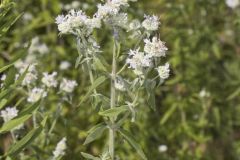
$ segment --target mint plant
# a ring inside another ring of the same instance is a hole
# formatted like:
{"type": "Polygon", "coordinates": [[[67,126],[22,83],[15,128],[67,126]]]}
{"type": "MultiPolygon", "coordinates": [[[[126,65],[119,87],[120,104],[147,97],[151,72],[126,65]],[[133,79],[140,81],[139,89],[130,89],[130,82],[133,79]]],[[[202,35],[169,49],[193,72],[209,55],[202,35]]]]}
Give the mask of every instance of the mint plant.
{"type": "Polygon", "coordinates": [[[98,4],[96,13],[90,17],[83,11],[70,10],[68,14],[64,15],[60,15],[56,17],[56,22],[60,35],[73,35],[76,40],[77,48],[79,55],[76,61],[75,67],[81,66],[88,73],[91,84],[91,86],[85,96],[80,100],[79,107],[90,97],[92,102],[93,108],[98,109],[98,114],[103,117],[104,122],[97,125],[90,129],[84,144],[88,144],[101,137],[104,132],[108,129],[108,136],[107,147],[100,156],[96,157],[86,153],[82,153],[82,156],[88,159],[97,159],[105,160],[109,159],[113,160],[117,158],[117,153],[115,155],[116,139],[119,135],[125,139],[135,149],[142,159],[147,159],[139,144],[135,141],[131,133],[124,129],[123,124],[130,118],[133,123],[136,118],[137,106],[140,104],[139,99],[142,95],[147,98],[147,103],[155,110],[155,101],[154,90],[158,87],[170,76],[170,67],[169,63],[164,63],[167,50],[168,50],[163,41],[161,41],[158,31],[160,24],[159,18],[156,16],[145,15],[142,22],[137,19],[129,18],[127,13],[130,6],[131,0],[108,0],[103,4],[98,4]],[[108,64],[108,54],[104,49],[104,42],[98,42],[97,33],[107,29],[112,36],[112,43],[111,64],[108,64]],[[107,92],[103,93],[99,91],[98,87],[105,83],[110,84],[110,95],[106,96],[107,92]],[[136,42],[130,46],[126,43],[130,38],[136,42]]]}

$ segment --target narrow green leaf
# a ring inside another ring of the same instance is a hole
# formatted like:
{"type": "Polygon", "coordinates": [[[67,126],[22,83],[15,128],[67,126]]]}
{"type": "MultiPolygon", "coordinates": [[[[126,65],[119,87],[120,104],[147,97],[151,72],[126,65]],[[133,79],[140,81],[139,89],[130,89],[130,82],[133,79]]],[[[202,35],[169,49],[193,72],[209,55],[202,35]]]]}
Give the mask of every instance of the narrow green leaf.
{"type": "Polygon", "coordinates": [[[163,117],[160,122],[161,126],[162,125],[167,121],[177,108],[177,104],[173,104],[165,113],[163,116],[163,117]]]}
{"type": "Polygon", "coordinates": [[[3,133],[11,130],[23,123],[27,120],[32,116],[31,114],[27,114],[27,115],[22,116],[18,118],[13,119],[3,124],[3,125],[0,130],[0,133],[3,133]]]}
{"type": "Polygon", "coordinates": [[[6,155],[8,155],[12,157],[14,157],[30,144],[33,140],[39,136],[43,129],[43,128],[44,127],[40,126],[36,128],[31,130],[28,134],[19,141],[11,146],[6,155]]]}
{"type": "Polygon", "coordinates": [[[29,145],[40,135],[42,131],[45,126],[47,119],[47,117],[44,117],[44,118],[39,126],[33,129],[25,136],[19,141],[11,146],[9,150],[8,151],[5,156],[9,156],[14,157],[29,145]]]}
{"type": "Polygon", "coordinates": [[[103,76],[99,76],[101,77],[97,78],[89,89],[87,93],[82,99],[78,106],[80,106],[90,95],[94,89],[95,89],[104,82],[107,78],[108,77],[103,76]]]}
{"type": "Polygon", "coordinates": [[[107,70],[103,63],[102,64],[101,60],[96,57],[94,59],[94,64],[96,68],[97,69],[107,72],[107,70]]]}
{"type": "Polygon", "coordinates": [[[99,115],[109,117],[116,117],[120,114],[124,112],[129,110],[129,107],[127,106],[120,106],[122,107],[117,107],[113,108],[100,112],[99,111],[99,115]]]}
{"type": "Polygon", "coordinates": [[[38,102],[31,104],[20,112],[18,116],[19,117],[20,117],[27,114],[31,114],[36,110],[39,108],[41,101],[39,100],[38,102]]]}
{"type": "Polygon", "coordinates": [[[0,109],[2,109],[7,103],[7,99],[2,99],[0,102],[0,109]]]}
{"type": "Polygon", "coordinates": [[[13,88],[9,88],[4,90],[0,93],[0,99],[2,99],[7,96],[7,95],[11,93],[12,89],[13,88]]]}
{"type": "Polygon", "coordinates": [[[5,123],[4,124],[0,130],[0,133],[3,133],[11,130],[23,123],[31,117],[33,112],[38,109],[39,105],[40,105],[40,101],[39,101],[35,103],[30,105],[30,106],[25,109],[19,113],[19,115],[15,118],[5,123]]]}
{"type": "Polygon", "coordinates": [[[25,69],[25,70],[18,78],[14,84],[13,87],[15,87],[21,84],[25,77],[28,72],[29,66],[25,69]]]}
{"type": "Polygon", "coordinates": [[[9,70],[7,74],[6,79],[4,81],[4,87],[7,88],[12,84],[15,82],[16,69],[13,68],[9,69],[9,70]]]}
{"type": "Polygon", "coordinates": [[[82,152],[81,151],[81,155],[85,158],[91,160],[102,160],[99,158],[86,153],[82,152]]]}
{"type": "Polygon", "coordinates": [[[155,94],[156,83],[155,81],[147,80],[146,79],[145,86],[147,93],[148,96],[147,101],[151,108],[155,111],[156,109],[155,94]]]}
{"type": "Polygon", "coordinates": [[[90,130],[88,133],[89,133],[84,143],[84,145],[88,144],[97,139],[101,137],[103,133],[107,128],[108,127],[104,124],[97,124],[99,125],[95,126],[91,129],[90,130]]]}
{"type": "Polygon", "coordinates": [[[234,92],[227,97],[227,100],[231,100],[235,98],[240,95],[240,88],[237,88],[234,92]]]}
{"type": "Polygon", "coordinates": [[[128,142],[137,152],[141,157],[143,160],[147,160],[147,158],[144,153],[140,146],[134,139],[132,135],[127,131],[123,129],[120,129],[118,130],[120,133],[128,142]]]}
{"type": "Polygon", "coordinates": [[[14,62],[11,63],[1,68],[0,69],[0,73],[4,72],[6,70],[14,64],[14,62]]]}

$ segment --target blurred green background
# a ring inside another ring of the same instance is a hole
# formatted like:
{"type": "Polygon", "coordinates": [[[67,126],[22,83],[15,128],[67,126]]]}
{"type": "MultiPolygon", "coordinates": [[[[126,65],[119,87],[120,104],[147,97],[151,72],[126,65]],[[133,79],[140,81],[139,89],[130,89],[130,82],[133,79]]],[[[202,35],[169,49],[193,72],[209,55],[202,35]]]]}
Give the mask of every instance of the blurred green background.
{"type": "MultiPolygon", "coordinates": [[[[143,13],[159,15],[162,24],[159,31],[161,38],[166,44],[169,49],[168,56],[171,67],[171,74],[170,79],[156,91],[157,112],[143,105],[139,107],[136,123],[125,126],[133,133],[135,138],[141,145],[150,160],[240,160],[240,154],[240,6],[234,9],[227,6],[225,0],[140,0],[132,4],[129,11],[132,16],[143,19],[143,13]],[[166,151],[161,148],[167,147],[166,151]]],[[[77,1],[65,0],[16,0],[16,6],[11,10],[11,14],[23,14],[21,18],[13,25],[5,37],[1,38],[0,47],[0,66],[7,64],[11,57],[19,53],[21,48],[30,43],[33,38],[38,37],[40,44],[45,44],[48,48],[46,53],[36,53],[36,58],[40,72],[47,71],[51,72],[55,70],[62,76],[77,80],[79,86],[73,97],[73,104],[77,103],[80,97],[85,94],[89,83],[88,76],[81,69],[75,69],[74,64],[78,55],[74,38],[70,36],[59,37],[57,27],[54,20],[57,15],[63,13],[72,8],[81,9],[92,15],[96,10],[96,4],[102,2],[98,0],[81,0],[77,1]],[[67,70],[61,70],[60,65],[63,61],[70,61],[71,67],[67,70]]],[[[50,142],[47,148],[38,148],[43,157],[49,155],[61,137],[67,136],[68,142],[68,147],[65,159],[77,160],[82,159],[80,152],[87,152],[96,155],[100,153],[103,146],[104,139],[99,140],[86,147],[82,145],[87,135],[86,131],[101,120],[90,104],[85,104],[77,113],[72,104],[63,102],[62,111],[50,142]]],[[[116,153],[124,160],[136,160],[140,159],[133,149],[119,138],[116,153]]],[[[47,112],[56,112],[58,104],[57,95],[51,94],[45,103],[47,112]]],[[[98,41],[106,46],[105,41],[110,35],[106,32],[100,32],[98,41]]],[[[0,149],[4,151],[4,138],[2,135],[0,142],[0,149]]],[[[102,89],[108,93],[108,88],[102,89]]],[[[35,145],[41,144],[41,139],[35,145]]]]}

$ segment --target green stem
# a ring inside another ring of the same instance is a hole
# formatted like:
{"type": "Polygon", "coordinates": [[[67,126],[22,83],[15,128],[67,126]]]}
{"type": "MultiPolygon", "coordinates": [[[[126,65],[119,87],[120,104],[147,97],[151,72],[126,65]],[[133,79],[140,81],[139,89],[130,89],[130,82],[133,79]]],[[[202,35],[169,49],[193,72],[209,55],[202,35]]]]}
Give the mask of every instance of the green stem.
{"type": "Polygon", "coordinates": [[[14,144],[16,142],[16,138],[13,131],[10,131],[12,138],[14,144]]]}
{"type": "Polygon", "coordinates": [[[35,129],[37,126],[36,116],[36,112],[34,112],[33,115],[33,125],[35,129]]]}
{"type": "MultiPolygon", "coordinates": [[[[114,40],[113,54],[112,65],[111,82],[111,93],[110,108],[114,108],[115,107],[116,99],[116,91],[115,87],[116,75],[117,66],[116,59],[116,45],[117,47],[116,43],[117,43],[115,39],[114,40]]],[[[112,159],[113,160],[114,160],[114,153],[115,143],[114,145],[115,141],[115,132],[114,128],[115,127],[110,127],[109,132],[109,152],[112,159]]],[[[114,117],[110,119],[112,124],[112,126],[114,126],[115,122],[115,117],[114,117]]]]}
{"type": "MultiPolygon", "coordinates": [[[[87,48],[86,50],[87,45],[88,45],[86,40],[84,36],[80,34],[80,38],[77,39],[77,47],[79,48],[78,51],[79,52],[80,52],[81,44],[80,39],[82,40],[83,44],[84,50],[82,54],[85,54],[86,59],[87,59],[86,63],[88,72],[89,72],[89,75],[91,84],[95,83],[94,82],[94,79],[92,70],[91,65],[89,59],[90,58],[87,52],[87,48]]],[[[97,93],[95,88],[94,90],[94,94],[95,94],[97,93]]]]}

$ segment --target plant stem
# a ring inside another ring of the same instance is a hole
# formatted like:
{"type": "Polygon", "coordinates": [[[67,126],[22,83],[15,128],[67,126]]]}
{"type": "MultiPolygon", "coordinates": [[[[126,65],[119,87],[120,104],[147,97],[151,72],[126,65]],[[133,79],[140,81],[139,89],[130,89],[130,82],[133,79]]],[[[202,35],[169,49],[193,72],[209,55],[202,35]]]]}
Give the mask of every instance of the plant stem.
{"type": "MultiPolygon", "coordinates": [[[[110,108],[114,108],[115,107],[116,99],[116,92],[115,88],[116,74],[117,67],[116,60],[116,45],[117,47],[116,43],[117,43],[115,39],[114,40],[113,52],[112,65],[111,82],[111,95],[110,108]]],[[[114,127],[111,127],[110,126],[109,133],[109,149],[110,155],[112,159],[113,160],[114,160],[114,154],[115,133],[114,127]]],[[[115,117],[114,117],[110,119],[112,124],[112,126],[114,126],[115,121],[115,117]]]]}
{"type": "Polygon", "coordinates": [[[36,116],[36,112],[34,112],[32,118],[33,116],[33,125],[35,129],[37,126],[36,116]]]}
{"type": "Polygon", "coordinates": [[[14,144],[16,142],[16,138],[14,134],[13,130],[10,131],[13,142],[14,144]]]}
{"type": "MultiPolygon", "coordinates": [[[[85,54],[85,56],[87,59],[89,59],[89,56],[87,52],[86,46],[88,45],[86,40],[85,37],[83,37],[80,33],[80,36],[81,37],[77,38],[77,47],[79,48],[78,51],[79,52],[81,52],[80,49],[81,51],[80,47],[81,49],[81,44],[80,39],[82,40],[83,44],[84,50],[82,54],[85,54]]],[[[88,60],[86,62],[88,73],[89,71],[89,75],[91,84],[95,83],[94,82],[93,72],[92,71],[90,61],[88,60]]],[[[97,93],[95,88],[94,90],[94,94],[95,94],[97,93]]]]}

